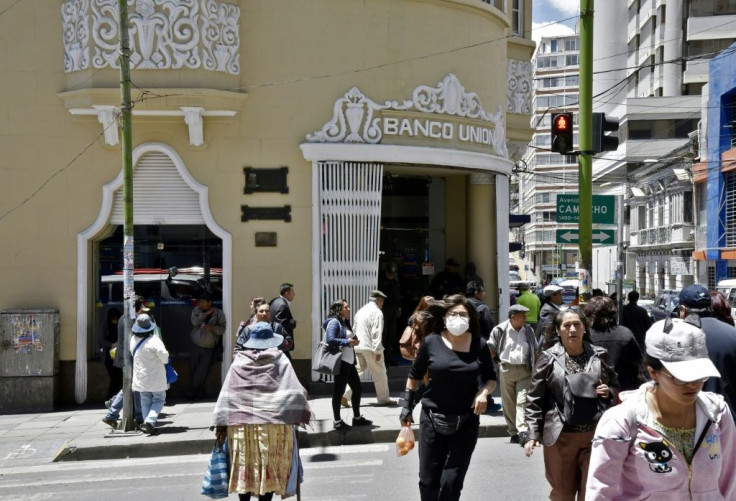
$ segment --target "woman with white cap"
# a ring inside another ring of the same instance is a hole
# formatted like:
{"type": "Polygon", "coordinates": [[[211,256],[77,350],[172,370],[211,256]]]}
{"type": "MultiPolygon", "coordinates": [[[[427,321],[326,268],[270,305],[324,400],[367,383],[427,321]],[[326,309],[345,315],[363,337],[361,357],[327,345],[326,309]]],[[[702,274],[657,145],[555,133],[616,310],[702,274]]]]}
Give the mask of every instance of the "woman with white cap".
{"type": "Polygon", "coordinates": [[[275,493],[283,498],[296,493],[298,484],[302,479],[302,471],[299,459],[295,426],[308,423],[311,417],[311,409],[307,400],[307,393],[300,383],[289,360],[279,348],[285,337],[274,333],[270,324],[262,321],[250,327],[250,336],[244,344],[243,350],[236,353],[224,382],[214,409],[211,428],[215,428],[218,441],[228,440],[230,455],[229,493],[238,493],[240,501],[250,501],[252,496],[262,501],[270,501],[275,493]]]}
{"type": "Polygon", "coordinates": [[[736,431],[731,413],[722,396],[701,390],[708,377],[720,377],[719,372],[708,357],[704,332],[689,320],[667,318],[654,324],[647,332],[645,341],[647,370],[652,380],[635,391],[621,393],[622,404],[607,411],[598,424],[593,442],[586,493],[586,500],[640,500],[649,499],[686,500],[736,500],[736,447],[736,431]]]}

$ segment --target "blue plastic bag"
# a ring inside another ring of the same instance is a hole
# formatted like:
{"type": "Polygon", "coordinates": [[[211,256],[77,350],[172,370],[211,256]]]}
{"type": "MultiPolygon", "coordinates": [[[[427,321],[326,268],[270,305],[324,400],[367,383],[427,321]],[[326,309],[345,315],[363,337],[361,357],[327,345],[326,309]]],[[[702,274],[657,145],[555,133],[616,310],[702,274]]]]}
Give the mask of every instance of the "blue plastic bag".
{"type": "Polygon", "coordinates": [[[208,468],[205,474],[201,490],[201,494],[213,499],[220,499],[228,496],[229,484],[229,474],[227,444],[227,440],[225,440],[221,448],[217,439],[215,445],[212,451],[208,468]]]}
{"type": "Polygon", "coordinates": [[[167,384],[171,384],[177,381],[178,379],[178,374],[174,369],[170,362],[170,359],[169,360],[165,365],[166,377],[167,384]]]}

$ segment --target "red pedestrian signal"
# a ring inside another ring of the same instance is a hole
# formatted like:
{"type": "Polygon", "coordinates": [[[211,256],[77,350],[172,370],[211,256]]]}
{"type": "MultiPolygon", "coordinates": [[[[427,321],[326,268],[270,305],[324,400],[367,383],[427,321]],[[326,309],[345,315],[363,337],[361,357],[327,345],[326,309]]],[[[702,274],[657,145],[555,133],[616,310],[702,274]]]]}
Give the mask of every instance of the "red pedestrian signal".
{"type": "Polygon", "coordinates": [[[570,152],[573,148],[573,117],[572,113],[566,112],[564,113],[552,113],[552,119],[551,142],[551,151],[563,154],[570,152]]]}

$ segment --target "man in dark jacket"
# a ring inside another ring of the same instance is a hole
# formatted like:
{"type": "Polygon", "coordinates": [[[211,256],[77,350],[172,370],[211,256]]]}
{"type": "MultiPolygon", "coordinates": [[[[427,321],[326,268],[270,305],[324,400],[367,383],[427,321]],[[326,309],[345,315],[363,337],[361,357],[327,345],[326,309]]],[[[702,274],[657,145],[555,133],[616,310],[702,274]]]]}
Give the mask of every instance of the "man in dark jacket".
{"type": "Polygon", "coordinates": [[[286,333],[292,340],[292,344],[289,350],[284,352],[291,361],[290,351],[293,351],[295,343],[294,331],[296,326],[296,320],[294,319],[290,310],[290,305],[295,296],[295,292],[294,285],[290,283],[283,283],[280,287],[280,296],[271,300],[270,304],[270,316],[271,320],[281,325],[286,333]]]}
{"type": "Polygon", "coordinates": [[[445,296],[456,294],[462,294],[465,286],[465,282],[457,271],[460,264],[453,258],[449,258],[445,264],[445,269],[437,274],[433,279],[430,285],[430,294],[436,299],[441,299],[445,296]]]}
{"type": "Polygon", "coordinates": [[[387,297],[384,301],[382,311],[384,318],[384,324],[382,336],[382,341],[385,351],[384,355],[386,363],[390,365],[396,365],[396,358],[401,358],[397,355],[399,351],[397,329],[397,322],[401,314],[401,300],[400,285],[397,275],[397,264],[391,260],[385,264],[378,280],[378,290],[382,291],[387,297]]]}
{"type": "Polygon", "coordinates": [[[628,304],[623,307],[623,312],[622,325],[631,330],[641,350],[644,351],[645,343],[644,345],[646,331],[650,328],[653,322],[651,318],[645,309],[637,304],[639,299],[639,293],[635,291],[628,292],[628,304]]]}
{"type": "Polygon", "coordinates": [[[487,341],[494,326],[490,310],[484,302],[485,292],[483,285],[475,281],[472,281],[467,284],[465,296],[466,296],[478,314],[480,322],[480,335],[487,341]]]}
{"type": "Polygon", "coordinates": [[[563,302],[562,294],[563,288],[556,285],[547,285],[543,291],[545,299],[544,305],[540,308],[539,321],[537,328],[536,335],[538,336],[540,347],[544,342],[545,330],[550,322],[560,310],[560,306],[563,302]]]}
{"type": "Polygon", "coordinates": [[[733,413],[736,402],[736,371],[733,364],[736,359],[736,328],[725,323],[713,317],[710,293],[705,287],[695,284],[683,288],[679,295],[679,313],[681,318],[686,318],[690,315],[699,317],[701,328],[705,333],[708,356],[721,374],[720,378],[709,378],[702,389],[720,394],[725,398],[733,413]]]}

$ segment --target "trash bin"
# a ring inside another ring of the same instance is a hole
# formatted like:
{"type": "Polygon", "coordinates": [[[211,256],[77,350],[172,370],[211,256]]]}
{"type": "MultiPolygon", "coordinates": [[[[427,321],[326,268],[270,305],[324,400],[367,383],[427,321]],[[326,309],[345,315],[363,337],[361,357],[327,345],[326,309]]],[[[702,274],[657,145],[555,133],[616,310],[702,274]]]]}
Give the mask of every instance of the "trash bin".
{"type": "Polygon", "coordinates": [[[58,310],[50,309],[17,309],[15,310],[0,310],[0,414],[12,412],[39,412],[53,410],[58,391],[58,362],[60,323],[58,310]]]}

